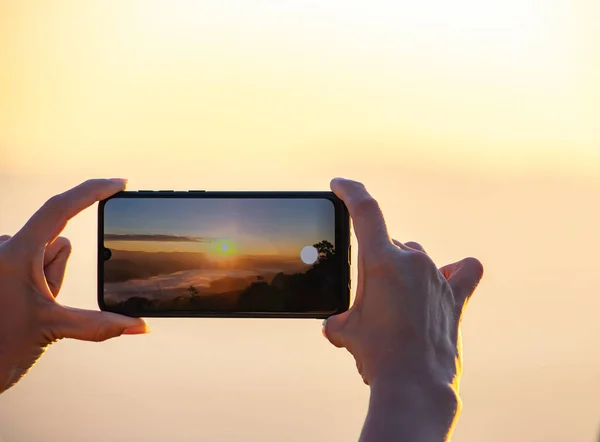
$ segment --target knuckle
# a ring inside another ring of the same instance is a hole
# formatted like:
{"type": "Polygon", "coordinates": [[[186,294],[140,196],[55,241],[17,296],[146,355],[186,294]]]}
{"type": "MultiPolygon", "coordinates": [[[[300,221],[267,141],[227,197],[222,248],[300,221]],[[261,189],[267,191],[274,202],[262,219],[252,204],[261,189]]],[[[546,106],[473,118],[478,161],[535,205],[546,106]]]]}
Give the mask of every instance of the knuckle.
{"type": "Polygon", "coordinates": [[[74,188],[78,188],[91,189],[97,186],[102,180],[95,178],[91,178],[93,179],[88,179],[82,182],[77,186],[74,188]]]}
{"type": "Polygon", "coordinates": [[[99,179],[90,179],[86,184],[84,188],[86,191],[84,192],[95,200],[101,199],[104,190],[106,187],[104,181],[99,179]]]}
{"type": "Polygon", "coordinates": [[[64,337],[64,333],[61,333],[59,324],[64,317],[64,310],[57,304],[44,297],[39,299],[32,310],[32,315],[35,319],[34,322],[39,325],[42,331],[42,334],[48,343],[56,342],[64,337]]]}
{"type": "Polygon", "coordinates": [[[364,183],[357,181],[353,180],[355,181],[352,181],[353,185],[359,189],[360,190],[364,192],[367,190],[365,185],[364,184],[364,183]]]}
{"type": "Polygon", "coordinates": [[[429,274],[438,273],[438,270],[435,264],[428,255],[423,252],[410,250],[411,251],[405,251],[403,255],[404,260],[404,264],[408,266],[411,270],[411,272],[417,273],[422,275],[425,274],[429,274]]]}
{"type": "Polygon", "coordinates": [[[384,275],[396,272],[398,267],[398,252],[392,247],[390,242],[390,246],[385,246],[380,249],[378,253],[374,255],[369,261],[365,262],[365,266],[369,273],[376,275],[384,275]]]}
{"type": "Polygon", "coordinates": [[[58,194],[53,196],[46,201],[42,207],[42,211],[50,213],[54,216],[58,216],[62,218],[64,215],[65,211],[68,206],[67,203],[65,194],[58,194]]]}
{"type": "Polygon", "coordinates": [[[427,255],[420,251],[411,251],[413,250],[407,252],[407,258],[413,267],[414,266],[420,268],[427,268],[433,265],[432,261],[427,255]]]}
{"type": "Polygon", "coordinates": [[[78,190],[83,194],[90,195],[96,199],[99,199],[102,195],[104,189],[106,188],[107,180],[103,179],[93,178],[95,179],[89,179],[84,182],[79,186],[78,185],[78,190]]]}
{"type": "Polygon", "coordinates": [[[64,194],[58,194],[49,198],[44,205],[46,208],[54,210],[61,208],[64,202],[64,198],[65,198],[64,194]]]}
{"type": "Polygon", "coordinates": [[[414,241],[409,241],[404,244],[410,248],[421,251],[425,250],[424,249],[420,244],[414,241]]]}
{"type": "Polygon", "coordinates": [[[61,222],[67,223],[68,217],[68,213],[69,205],[68,196],[64,194],[57,194],[48,199],[42,207],[43,212],[50,214],[53,218],[57,218],[61,222]]]}
{"type": "Polygon", "coordinates": [[[338,179],[340,183],[350,188],[354,188],[354,190],[364,190],[365,187],[363,183],[356,180],[345,178],[340,178],[342,179],[338,179]]]}
{"type": "Polygon", "coordinates": [[[115,335],[113,328],[110,324],[104,323],[100,323],[96,328],[92,336],[92,340],[96,342],[102,342],[107,340],[111,338],[115,335]]]}
{"type": "Polygon", "coordinates": [[[356,209],[361,212],[369,212],[376,211],[380,210],[379,204],[376,199],[368,195],[366,195],[359,198],[356,203],[356,209]]]}

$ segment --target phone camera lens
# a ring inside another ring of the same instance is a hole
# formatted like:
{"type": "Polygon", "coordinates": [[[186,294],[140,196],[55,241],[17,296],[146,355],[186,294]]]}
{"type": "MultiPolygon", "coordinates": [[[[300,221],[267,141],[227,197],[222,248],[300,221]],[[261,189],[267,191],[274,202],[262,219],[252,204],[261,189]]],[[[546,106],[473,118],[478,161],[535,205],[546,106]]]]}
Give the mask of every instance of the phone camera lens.
{"type": "Polygon", "coordinates": [[[105,247],[103,252],[104,258],[105,262],[106,261],[110,260],[112,253],[110,249],[106,248],[105,247]]]}

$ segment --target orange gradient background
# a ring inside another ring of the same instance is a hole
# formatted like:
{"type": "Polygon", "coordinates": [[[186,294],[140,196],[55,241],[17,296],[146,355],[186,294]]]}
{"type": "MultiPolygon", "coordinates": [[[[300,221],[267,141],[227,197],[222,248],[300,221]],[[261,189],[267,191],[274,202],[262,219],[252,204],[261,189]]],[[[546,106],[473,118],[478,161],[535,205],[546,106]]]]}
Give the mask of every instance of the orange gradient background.
{"type": "MultiPolygon", "coordinates": [[[[487,271],[465,318],[464,410],[455,435],[455,441],[595,441],[600,427],[600,256],[600,173],[600,5],[591,0],[477,2],[472,0],[352,1],[22,1],[0,1],[0,233],[14,233],[47,198],[90,177],[129,177],[131,189],[326,190],[330,178],[340,175],[364,181],[380,202],[394,238],[420,241],[439,265],[473,254],[483,262],[487,271]]],[[[333,348],[320,334],[320,322],[308,320],[151,319],[151,335],[129,336],[100,344],[65,341],[53,346],[23,381],[0,397],[0,441],[47,441],[356,441],[365,416],[368,394],[347,352],[333,348]]],[[[77,307],[96,308],[96,210],[90,208],[71,222],[65,232],[74,248],[60,301],[77,307]]]]}

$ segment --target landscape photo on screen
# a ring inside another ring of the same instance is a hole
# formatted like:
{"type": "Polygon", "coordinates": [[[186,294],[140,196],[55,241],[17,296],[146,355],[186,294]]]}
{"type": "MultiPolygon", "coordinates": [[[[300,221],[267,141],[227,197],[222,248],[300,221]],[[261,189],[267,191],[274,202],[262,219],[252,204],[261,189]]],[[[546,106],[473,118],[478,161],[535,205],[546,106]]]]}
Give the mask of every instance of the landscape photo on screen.
{"type": "Polygon", "coordinates": [[[104,303],[107,308],[123,312],[195,311],[288,312],[330,311],[336,308],[335,296],[339,275],[335,245],[335,212],[333,203],[329,199],[317,198],[113,198],[106,202],[104,209],[104,247],[110,250],[110,258],[104,262],[104,303]]]}

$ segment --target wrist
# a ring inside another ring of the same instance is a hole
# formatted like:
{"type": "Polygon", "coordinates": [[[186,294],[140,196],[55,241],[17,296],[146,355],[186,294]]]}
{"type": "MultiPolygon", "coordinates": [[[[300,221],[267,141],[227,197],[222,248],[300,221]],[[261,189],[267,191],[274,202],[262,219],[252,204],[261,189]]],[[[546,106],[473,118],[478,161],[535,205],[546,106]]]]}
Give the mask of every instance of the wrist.
{"type": "Polygon", "coordinates": [[[449,415],[453,415],[460,411],[460,399],[458,393],[452,384],[443,381],[438,379],[424,376],[412,376],[392,379],[386,378],[375,378],[370,384],[371,396],[387,403],[392,407],[396,409],[409,408],[415,412],[435,412],[436,415],[442,414],[449,415]]]}
{"type": "Polygon", "coordinates": [[[12,387],[24,373],[24,371],[18,369],[16,365],[14,360],[10,360],[7,355],[8,352],[4,351],[2,347],[0,347],[0,394],[4,393],[7,390],[12,387]],[[21,371],[21,376],[19,375],[21,371]]]}
{"type": "Polygon", "coordinates": [[[389,440],[419,442],[439,441],[448,440],[460,412],[461,405],[458,393],[452,385],[436,378],[421,376],[407,376],[392,378],[376,378],[370,385],[371,395],[367,420],[364,431],[361,438],[361,442],[376,442],[389,440]]]}
{"type": "Polygon", "coordinates": [[[4,393],[7,390],[12,386],[12,381],[14,370],[6,366],[0,364],[0,394],[4,393]]]}

